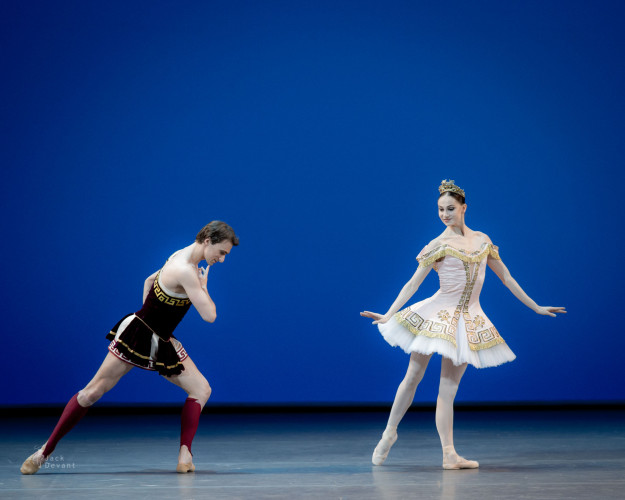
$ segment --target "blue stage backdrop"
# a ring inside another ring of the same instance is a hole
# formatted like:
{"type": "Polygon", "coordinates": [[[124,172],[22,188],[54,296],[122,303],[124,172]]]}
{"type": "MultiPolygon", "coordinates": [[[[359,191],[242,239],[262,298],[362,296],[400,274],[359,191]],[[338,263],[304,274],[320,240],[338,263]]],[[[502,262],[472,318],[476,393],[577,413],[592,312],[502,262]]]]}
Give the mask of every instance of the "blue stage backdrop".
{"type": "MultiPolygon", "coordinates": [[[[192,242],[197,231],[213,218],[229,222],[240,236],[241,245],[210,271],[208,288],[218,307],[218,320],[208,325],[192,308],[176,333],[213,387],[212,403],[379,403],[391,401],[407,366],[408,356],[385,343],[374,326],[358,314],[364,308],[384,313],[416,268],[416,253],[444,229],[436,214],[437,188],[442,178],[452,178],[467,191],[467,225],[490,235],[516,280],[539,304],[568,306],[568,316],[540,317],[517,301],[490,270],[480,303],[518,357],[515,362],[485,370],[468,369],[457,399],[466,402],[625,401],[621,362],[625,346],[619,313],[623,306],[623,172],[625,119],[623,2],[559,1],[216,1],[3,1],[0,7],[2,214],[2,405],[62,404],[89,381],[107,352],[105,334],[124,315],[140,308],[144,278],[159,268],[172,252],[192,242]]],[[[111,403],[183,401],[180,390],[154,374],[135,369],[102,400],[111,403]]],[[[417,393],[416,402],[435,401],[440,361],[435,359],[417,393]]],[[[437,289],[437,275],[432,272],[412,301],[424,299],[437,289]]]]}

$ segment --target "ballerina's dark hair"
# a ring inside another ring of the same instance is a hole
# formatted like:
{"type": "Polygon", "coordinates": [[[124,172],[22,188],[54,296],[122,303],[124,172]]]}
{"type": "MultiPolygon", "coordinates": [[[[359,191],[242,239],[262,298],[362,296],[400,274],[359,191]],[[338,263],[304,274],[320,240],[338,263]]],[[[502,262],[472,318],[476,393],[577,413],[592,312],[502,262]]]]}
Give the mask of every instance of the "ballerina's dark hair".
{"type": "Polygon", "coordinates": [[[465,197],[458,193],[453,192],[449,191],[445,191],[439,195],[439,199],[445,195],[448,195],[452,197],[457,200],[460,204],[465,204],[465,197]]]}

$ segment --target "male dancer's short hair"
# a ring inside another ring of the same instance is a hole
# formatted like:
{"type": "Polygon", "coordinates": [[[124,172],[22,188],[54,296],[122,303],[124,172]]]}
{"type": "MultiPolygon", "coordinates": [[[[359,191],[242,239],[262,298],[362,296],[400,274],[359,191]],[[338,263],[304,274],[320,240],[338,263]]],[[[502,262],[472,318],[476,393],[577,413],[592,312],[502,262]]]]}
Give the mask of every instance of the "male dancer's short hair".
{"type": "Polygon", "coordinates": [[[229,239],[233,246],[237,246],[239,244],[239,240],[231,226],[221,221],[212,221],[200,230],[196,237],[196,242],[202,243],[208,238],[213,245],[229,239]]]}

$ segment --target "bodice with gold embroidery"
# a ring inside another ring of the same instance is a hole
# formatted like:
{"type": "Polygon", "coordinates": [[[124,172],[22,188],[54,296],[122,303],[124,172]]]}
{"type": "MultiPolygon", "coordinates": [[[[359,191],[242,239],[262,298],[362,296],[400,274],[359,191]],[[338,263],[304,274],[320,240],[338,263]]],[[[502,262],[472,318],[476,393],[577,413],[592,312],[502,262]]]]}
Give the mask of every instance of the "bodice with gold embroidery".
{"type": "Polygon", "coordinates": [[[486,261],[489,257],[500,260],[498,247],[490,243],[484,243],[478,250],[470,252],[444,244],[440,245],[429,251],[422,251],[417,258],[420,267],[433,266],[439,275],[440,288],[434,295],[397,313],[395,319],[414,334],[445,339],[456,345],[456,335],[460,321],[463,322],[471,350],[485,349],[504,342],[494,326],[481,309],[479,298],[485,276],[486,261]]]}

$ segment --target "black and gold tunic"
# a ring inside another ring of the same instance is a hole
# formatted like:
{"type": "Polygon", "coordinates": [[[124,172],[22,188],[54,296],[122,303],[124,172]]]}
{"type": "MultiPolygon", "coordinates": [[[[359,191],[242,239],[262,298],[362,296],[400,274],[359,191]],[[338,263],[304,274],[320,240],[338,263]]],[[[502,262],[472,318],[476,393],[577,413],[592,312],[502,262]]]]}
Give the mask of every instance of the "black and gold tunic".
{"type": "Polygon", "coordinates": [[[145,369],[158,371],[162,375],[170,376],[180,374],[184,369],[182,363],[187,356],[186,351],[173,335],[173,331],[180,322],[192,304],[186,295],[178,294],[165,290],[159,282],[160,272],[159,271],[141,309],[124,317],[112,328],[106,338],[112,341],[109,346],[109,351],[119,358],[126,362],[145,369]]]}

